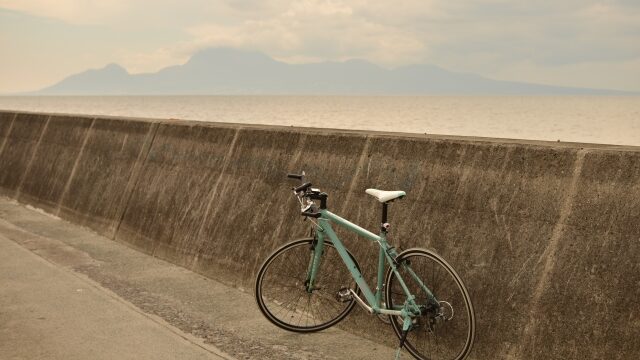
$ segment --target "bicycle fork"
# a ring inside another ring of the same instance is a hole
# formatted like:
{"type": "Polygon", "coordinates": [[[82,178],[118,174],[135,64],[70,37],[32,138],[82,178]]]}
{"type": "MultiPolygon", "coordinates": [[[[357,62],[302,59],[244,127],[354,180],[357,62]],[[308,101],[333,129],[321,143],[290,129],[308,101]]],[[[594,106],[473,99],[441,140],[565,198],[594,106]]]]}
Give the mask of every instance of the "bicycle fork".
{"type": "Polygon", "coordinates": [[[307,272],[307,276],[305,284],[306,290],[309,293],[313,292],[316,288],[315,283],[317,273],[322,259],[322,255],[324,250],[324,237],[320,236],[316,236],[314,241],[312,243],[313,256],[310,258],[307,272]]]}

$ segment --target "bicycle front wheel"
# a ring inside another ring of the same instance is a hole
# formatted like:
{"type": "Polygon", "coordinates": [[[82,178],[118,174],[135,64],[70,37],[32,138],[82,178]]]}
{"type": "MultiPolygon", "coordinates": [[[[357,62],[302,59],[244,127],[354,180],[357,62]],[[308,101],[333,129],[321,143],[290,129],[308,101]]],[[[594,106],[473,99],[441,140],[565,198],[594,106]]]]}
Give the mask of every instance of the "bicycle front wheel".
{"type": "MultiPolygon", "coordinates": [[[[430,251],[423,249],[409,249],[397,255],[397,269],[401,278],[405,283],[411,294],[415,296],[416,303],[424,309],[423,314],[415,318],[414,323],[406,338],[405,347],[416,359],[433,360],[461,360],[467,357],[473,344],[475,333],[475,317],[473,307],[468,292],[461,279],[452,267],[440,256],[430,251]],[[429,306],[427,295],[420,284],[420,280],[431,291],[440,304],[440,309],[435,309],[429,306]]],[[[406,295],[400,284],[397,275],[390,268],[386,275],[385,286],[385,298],[389,308],[401,308],[405,303],[406,295]]],[[[398,337],[402,337],[403,318],[394,315],[391,322],[394,330],[398,337]]]]}
{"type": "Polygon", "coordinates": [[[274,252],[263,264],[257,276],[255,292],[257,302],[261,311],[272,323],[286,330],[297,332],[312,332],[322,330],[334,325],[346,317],[355,305],[355,300],[344,292],[340,290],[349,289],[357,290],[356,284],[332,243],[325,240],[319,269],[316,276],[314,290],[308,293],[306,280],[310,265],[316,251],[317,240],[310,238],[293,241],[286,244],[274,252]]]}

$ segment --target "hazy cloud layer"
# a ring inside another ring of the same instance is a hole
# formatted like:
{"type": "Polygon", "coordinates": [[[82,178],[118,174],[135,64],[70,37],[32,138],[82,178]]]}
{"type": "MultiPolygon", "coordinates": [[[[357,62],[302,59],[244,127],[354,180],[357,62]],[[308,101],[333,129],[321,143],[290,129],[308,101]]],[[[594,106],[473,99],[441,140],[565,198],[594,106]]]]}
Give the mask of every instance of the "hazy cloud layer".
{"type": "Polygon", "coordinates": [[[640,90],[640,1],[609,1],[573,0],[532,2],[528,1],[479,0],[471,1],[417,0],[374,2],[359,0],[244,0],[212,1],[158,0],[152,3],[140,0],[116,0],[99,2],[84,0],[0,0],[0,45],[13,54],[0,59],[0,77],[13,80],[14,84],[0,84],[0,91],[25,90],[47,85],[72,72],[117,61],[132,72],[155,71],[162,67],[184,62],[194,51],[211,46],[228,46],[262,51],[273,57],[290,62],[300,62],[362,58],[389,67],[413,63],[432,63],[452,70],[473,72],[500,79],[567,85],[640,90]],[[36,67],[37,71],[27,74],[27,67],[36,67]]]}

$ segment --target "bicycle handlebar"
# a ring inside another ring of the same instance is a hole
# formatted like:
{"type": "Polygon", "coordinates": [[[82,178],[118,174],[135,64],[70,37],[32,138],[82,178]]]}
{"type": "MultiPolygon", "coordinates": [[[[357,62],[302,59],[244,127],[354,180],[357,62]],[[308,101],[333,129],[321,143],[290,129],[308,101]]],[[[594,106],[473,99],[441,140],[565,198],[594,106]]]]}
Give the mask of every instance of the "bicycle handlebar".
{"type": "Polygon", "coordinates": [[[319,218],[323,215],[322,214],[318,212],[306,211],[302,211],[300,215],[307,217],[318,218],[319,218]]]}
{"type": "Polygon", "coordinates": [[[308,182],[294,188],[293,190],[297,193],[298,192],[305,191],[310,187],[313,185],[309,182],[308,182]]]}
{"type": "MultiPolygon", "coordinates": [[[[292,188],[301,204],[304,208],[303,199],[305,198],[311,200],[320,200],[320,209],[326,209],[327,195],[326,193],[321,192],[317,189],[311,189],[312,184],[309,182],[307,182],[292,188]]],[[[304,171],[300,174],[294,174],[290,173],[286,175],[289,178],[304,181],[305,173],[304,171]]],[[[303,216],[316,217],[316,218],[320,216],[318,212],[305,212],[303,209],[302,214],[303,216]]]]}

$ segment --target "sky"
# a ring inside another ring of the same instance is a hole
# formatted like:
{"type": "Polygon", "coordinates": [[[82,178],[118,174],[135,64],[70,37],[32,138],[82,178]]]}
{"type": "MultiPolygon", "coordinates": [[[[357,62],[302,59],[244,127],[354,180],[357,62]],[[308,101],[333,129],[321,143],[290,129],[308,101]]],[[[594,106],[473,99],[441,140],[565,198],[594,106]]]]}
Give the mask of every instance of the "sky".
{"type": "Polygon", "coordinates": [[[398,0],[392,1],[336,0],[158,0],[0,0],[0,93],[31,91],[51,85],[69,75],[113,63],[120,64],[131,73],[155,72],[163,67],[185,63],[192,54],[204,48],[222,46],[262,52],[280,61],[295,63],[364,59],[388,68],[411,64],[433,64],[452,71],[474,73],[494,79],[567,86],[640,91],[640,0],[595,1],[590,0],[534,1],[476,0],[398,0]]]}

